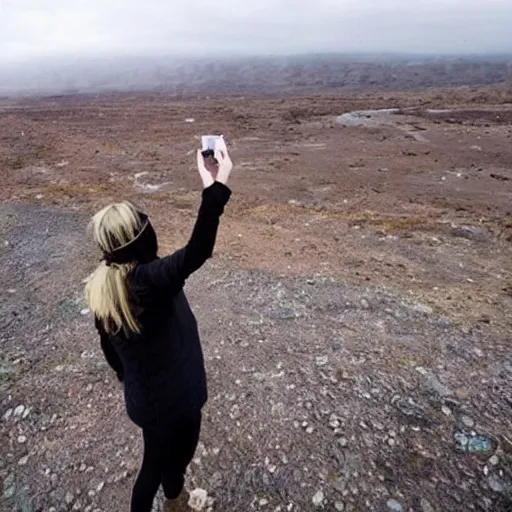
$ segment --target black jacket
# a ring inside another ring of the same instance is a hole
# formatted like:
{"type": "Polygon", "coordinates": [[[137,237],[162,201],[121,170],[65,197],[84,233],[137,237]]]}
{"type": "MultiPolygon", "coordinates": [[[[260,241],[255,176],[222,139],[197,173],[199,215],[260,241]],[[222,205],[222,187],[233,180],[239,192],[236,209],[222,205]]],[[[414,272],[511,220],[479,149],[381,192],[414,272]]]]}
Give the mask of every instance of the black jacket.
{"type": "Polygon", "coordinates": [[[183,291],[184,281],[212,255],[220,218],[231,193],[229,188],[219,182],[215,183],[203,191],[202,201],[192,235],[187,245],[171,255],[143,264],[137,265],[129,277],[133,291],[143,311],[137,318],[141,326],[141,334],[124,334],[108,335],[96,319],[96,326],[101,336],[101,345],[107,361],[124,383],[126,406],[129,417],[141,427],[169,422],[187,411],[200,409],[207,401],[207,390],[203,356],[196,321],[183,291]]]}

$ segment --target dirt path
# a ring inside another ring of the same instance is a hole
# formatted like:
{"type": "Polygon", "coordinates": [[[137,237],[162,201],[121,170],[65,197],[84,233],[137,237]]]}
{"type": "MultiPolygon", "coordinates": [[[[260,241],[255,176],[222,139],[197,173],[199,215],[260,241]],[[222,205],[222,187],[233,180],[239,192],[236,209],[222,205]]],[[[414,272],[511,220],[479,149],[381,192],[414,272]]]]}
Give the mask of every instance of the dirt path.
{"type": "Polygon", "coordinates": [[[335,116],[348,111],[391,106],[389,101],[366,99],[367,105],[330,98],[263,100],[240,104],[216,99],[211,105],[165,102],[162,96],[151,102],[137,97],[115,103],[91,99],[69,105],[41,103],[1,114],[2,204],[0,208],[0,253],[3,287],[0,297],[1,346],[0,373],[0,471],[3,511],[74,510],[113,512],[126,509],[141,449],[138,431],[125,417],[121,391],[103,359],[81,296],[83,282],[99,256],[82,242],[89,212],[112,197],[130,197],[149,209],[167,251],[183,243],[190,231],[199,197],[187,153],[195,143],[195,134],[212,130],[214,122],[200,120],[208,109],[231,137],[239,173],[233,183],[235,194],[222,225],[215,259],[188,282],[187,289],[202,331],[210,386],[202,443],[190,471],[189,486],[207,489],[217,511],[405,510],[509,511],[512,480],[510,319],[510,227],[506,221],[511,193],[510,125],[496,123],[484,128],[471,116],[471,124],[417,117],[417,124],[428,127],[428,143],[408,138],[393,126],[368,129],[336,127],[335,116]],[[170,125],[175,127],[172,149],[165,143],[170,125]],[[177,123],[194,116],[196,123],[177,123]],[[163,187],[150,191],[144,183],[163,187]]]}

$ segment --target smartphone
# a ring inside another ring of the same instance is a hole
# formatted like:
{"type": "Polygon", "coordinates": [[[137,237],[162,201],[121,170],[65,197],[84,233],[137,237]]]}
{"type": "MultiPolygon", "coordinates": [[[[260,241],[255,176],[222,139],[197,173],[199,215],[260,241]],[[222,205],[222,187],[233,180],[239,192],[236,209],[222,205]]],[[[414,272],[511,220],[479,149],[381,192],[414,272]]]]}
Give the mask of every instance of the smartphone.
{"type": "Polygon", "coordinates": [[[226,146],[223,135],[205,135],[201,137],[202,143],[202,154],[205,158],[214,156],[214,152],[217,150],[223,151],[226,150],[226,146]]]}

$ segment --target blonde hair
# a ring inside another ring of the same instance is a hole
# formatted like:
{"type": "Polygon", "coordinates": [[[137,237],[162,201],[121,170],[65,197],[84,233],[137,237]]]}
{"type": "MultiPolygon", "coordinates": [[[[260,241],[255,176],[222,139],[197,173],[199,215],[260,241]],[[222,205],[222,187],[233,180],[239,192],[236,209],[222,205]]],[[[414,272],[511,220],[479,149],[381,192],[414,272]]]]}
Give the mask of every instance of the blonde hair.
{"type": "MultiPolygon", "coordinates": [[[[85,288],[85,295],[90,309],[100,321],[107,332],[114,334],[123,329],[128,332],[140,332],[140,326],[134,314],[133,308],[134,298],[127,282],[127,276],[134,267],[134,263],[117,264],[102,261],[92,275],[85,288]]],[[[89,226],[93,239],[104,253],[109,253],[129,243],[140,233],[142,226],[142,221],[137,210],[131,203],[126,201],[119,203],[111,204],[98,212],[92,217],[89,226]]]]}

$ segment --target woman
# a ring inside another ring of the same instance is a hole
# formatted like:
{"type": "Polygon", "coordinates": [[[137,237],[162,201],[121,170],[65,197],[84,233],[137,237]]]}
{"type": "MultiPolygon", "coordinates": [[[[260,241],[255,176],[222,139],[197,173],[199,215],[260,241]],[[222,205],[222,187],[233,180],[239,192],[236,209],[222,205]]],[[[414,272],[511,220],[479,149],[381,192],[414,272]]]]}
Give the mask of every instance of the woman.
{"type": "Polygon", "coordinates": [[[183,490],[186,468],[192,459],[198,442],[201,423],[201,410],[207,399],[205,370],[196,321],[183,291],[184,281],[212,255],[220,218],[231,194],[227,184],[232,168],[232,163],[227,152],[218,152],[206,163],[198,150],[197,165],[204,187],[200,209],[191,238],[185,247],[166,257],[157,258],[157,237],[148,217],[127,202],[110,205],[93,216],[91,223],[93,236],[103,253],[103,259],[86,286],[86,298],[93,313],[106,359],[124,385],[127,412],[131,420],[142,428],[144,443],[143,462],[132,492],[131,512],[150,512],[158,487],[162,484],[166,500],[166,510],[188,510],[183,490]]]}

